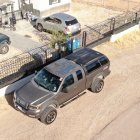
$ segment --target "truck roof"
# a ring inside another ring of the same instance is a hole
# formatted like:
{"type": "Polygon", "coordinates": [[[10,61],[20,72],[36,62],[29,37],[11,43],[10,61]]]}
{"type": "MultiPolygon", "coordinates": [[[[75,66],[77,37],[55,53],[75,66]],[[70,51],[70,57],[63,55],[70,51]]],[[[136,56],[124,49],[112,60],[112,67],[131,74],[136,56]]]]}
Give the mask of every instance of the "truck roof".
{"type": "Polygon", "coordinates": [[[81,65],[82,66],[86,64],[88,64],[88,62],[93,61],[97,59],[102,56],[104,55],[100,53],[91,49],[87,48],[83,48],[69,55],[64,58],[58,60],[45,67],[48,71],[62,78],[66,77],[65,76],[73,71],[78,70],[76,69],[81,69],[81,65]]]}
{"type": "Polygon", "coordinates": [[[63,78],[72,71],[74,70],[81,69],[81,67],[79,65],[72,61],[68,60],[64,58],[63,58],[61,59],[60,59],[56,61],[45,67],[45,69],[46,69],[50,72],[62,78],[63,78]]]}
{"type": "Polygon", "coordinates": [[[87,64],[89,62],[94,60],[95,58],[95,60],[100,57],[105,55],[103,55],[103,54],[89,48],[83,48],[65,57],[68,61],[69,60],[73,61],[78,64],[82,66],[83,65],[87,64]]]}

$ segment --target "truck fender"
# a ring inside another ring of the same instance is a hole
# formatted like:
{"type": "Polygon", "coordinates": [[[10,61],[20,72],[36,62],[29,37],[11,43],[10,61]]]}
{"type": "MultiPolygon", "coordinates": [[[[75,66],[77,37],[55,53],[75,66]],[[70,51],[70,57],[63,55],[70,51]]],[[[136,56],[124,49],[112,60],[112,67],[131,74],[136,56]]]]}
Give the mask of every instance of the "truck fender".
{"type": "Polygon", "coordinates": [[[56,100],[52,100],[48,102],[47,102],[43,108],[43,110],[48,107],[50,106],[55,108],[59,108],[59,105],[57,101],[56,100]]]}
{"type": "Polygon", "coordinates": [[[101,79],[104,79],[104,74],[102,73],[100,73],[96,75],[93,79],[91,85],[97,78],[101,79]]]}
{"type": "Polygon", "coordinates": [[[55,100],[53,100],[53,102],[52,100],[48,106],[51,106],[55,108],[59,108],[59,105],[57,101],[55,100]]]}

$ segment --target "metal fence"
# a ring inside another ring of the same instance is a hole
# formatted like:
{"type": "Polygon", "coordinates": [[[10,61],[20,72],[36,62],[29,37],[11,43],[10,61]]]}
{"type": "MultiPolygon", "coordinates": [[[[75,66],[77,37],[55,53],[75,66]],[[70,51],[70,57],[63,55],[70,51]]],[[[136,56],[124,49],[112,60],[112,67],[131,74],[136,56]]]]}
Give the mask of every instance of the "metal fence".
{"type": "Polygon", "coordinates": [[[77,38],[79,38],[79,34],[76,38],[76,36],[71,38],[65,42],[58,45],[58,48],[54,46],[56,48],[53,48],[49,46],[51,44],[47,44],[44,46],[33,49],[29,51],[16,56],[6,60],[0,62],[0,88],[1,88],[23,77],[32,73],[37,69],[39,69],[46,65],[67,55],[73,52],[73,50],[78,49],[77,45],[79,46],[81,45],[81,41],[77,38]]]}
{"type": "Polygon", "coordinates": [[[44,65],[45,64],[49,64],[49,63],[58,59],[59,59],[60,56],[58,50],[51,48],[46,47],[48,46],[44,46],[31,50],[30,51],[19,55],[4,61],[0,62],[0,88],[12,82],[13,82],[27,74],[27,75],[36,69],[44,65]]]}
{"type": "Polygon", "coordinates": [[[114,31],[115,31],[125,26],[126,28],[126,25],[129,25],[137,23],[140,21],[140,11],[135,11],[137,12],[127,12],[119,15],[115,17],[113,17],[102,22],[98,24],[91,26],[85,26],[87,27],[82,30],[86,31],[86,46],[90,45],[104,38],[112,35],[114,31]]]}
{"type": "MultiPolygon", "coordinates": [[[[2,14],[2,19],[3,23],[6,22],[8,22],[10,17],[12,17],[12,12],[10,12],[8,13],[2,14]]],[[[22,19],[21,15],[21,11],[19,10],[15,11],[14,12],[16,19],[17,20],[18,20],[22,19]]]]}
{"type": "MultiPolygon", "coordinates": [[[[60,48],[52,48],[48,47],[49,45],[50,44],[46,44],[46,46],[39,47],[14,57],[4,61],[0,62],[0,88],[13,82],[19,79],[24,76],[29,74],[33,72],[37,69],[43,67],[43,66],[48,64],[67,55],[72,52],[73,49],[76,49],[80,47],[84,47],[94,43],[108,36],[109,36],[116,30],[123,26],[133,23],[138,23],[140,20],[140,11],[136,11],[138,12],[128,12],[106,20],[100,23],[93,26],[85,26],[87,27],[83,29],[83,34],[79,34],[78,36],[74,36],[70,38],[67,38],[67,42],[63,43],[64,44],[59,44],[59,46],[67,48],[67,49],[62,51],[60,48]]],[[[47,39],[43,35],[42,39],[47,39]]]]}

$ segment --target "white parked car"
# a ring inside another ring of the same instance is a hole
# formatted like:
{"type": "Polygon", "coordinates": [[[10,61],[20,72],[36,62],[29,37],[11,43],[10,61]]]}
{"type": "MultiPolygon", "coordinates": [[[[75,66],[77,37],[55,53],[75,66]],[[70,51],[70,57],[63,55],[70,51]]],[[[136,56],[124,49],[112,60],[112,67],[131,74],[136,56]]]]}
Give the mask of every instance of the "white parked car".
{"type": "Polygon", "coordinates": [[[36,26],[39,31],[47,30],[48,31],[52,31],[50,32],[56,31],[63,32],[65,34],[69,34],[67,35],[72,34],[79,33],[81,30],[81,26],[77,19],[74,17],[70,15],[63,13],[55,13],[57,14],[53,14],[47,17],[42,18],[38,18],[36,21],[36,26]]]}

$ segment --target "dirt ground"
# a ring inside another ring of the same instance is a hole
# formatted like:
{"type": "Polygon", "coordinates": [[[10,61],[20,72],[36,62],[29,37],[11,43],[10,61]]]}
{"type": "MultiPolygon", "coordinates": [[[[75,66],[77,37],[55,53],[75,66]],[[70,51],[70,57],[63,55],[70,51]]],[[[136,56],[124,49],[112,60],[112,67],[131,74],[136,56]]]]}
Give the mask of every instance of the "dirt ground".
{"type": "MultiPolygon", "coordinates": [[[[82,3],[86,4],[99,6],[102,7],[109,9],[123,11],[135,11],[140,10],[140,1],[138,0],[114,0],[116,1],[112,0],[93,0],[95,1],[91,0],[82,0],[82,3]]],[[[81,2],[81,0],[72,0],[75,2],[81,2]]]]}
{"type": "Polygon", "coordinates": [[[140,133],[138,132],[140,128],[139,121],[140,123],[140,103],[138,100],[138,102],[129,108],[123,113],[121,114],[116,118],[109,124],[103,129],[101,130],[99,135],[95,135],[97,136],[93,139],[96,140],[113,140],[111,139],[116,140],[139,140],[140,138],[140,133]]]}
{"type": "Polygon", "coordinates": [[[22,54],[22,51],[10,45],[10,46],[9,50],[7,54],[0,54],[0,61],[3,61],[13,57],[20,54],[21,52],[22,54]]]}
{"type": "MultiPolygon", "coordinates": [[[[140,56],[140,46],[136,44],[132,47],[124,48],[125,49],[119,48],[109,49],[108,45],[106,44],[99,46],[95,49],[105,52],[105,48],[107,53],[109,51],[111,52],[107,54],[111,61],[111,73],[107,79],[105,79],[105,86],[101,94],[94,94],[88,91],[82,96],[64,107],[59,109],[57,118],[55,122],[51,125],[47,126],[35,119],[30,118],[15,110],[12,106],[11,99],[12,95],[7,97],[2,97],[0,100],[0,138],[3,140],[38,140],[38,139],[43,140],[78,140],[78,139],[83,140],[100,140],[101,137],[104,140],[104,136],[106,136],[107,140],[112,140],[112,137],[107,137],[106,135],[115,133],[116,127],[112,124],[115,120],[119,119],[119,116],[125,116],[124,112],[129,110],[139,101],[140,97],[140,88],[139,84],[140,80],[140,62],[139,64],[140,56]],[[111,132],[107,131],[111,129],[111,132]]],[[[119,140],[124,140],[128,140],[127,136],[125,133],[121,133],[119,140]],[[125,139],[124,138],[124,134],[125,134],[125,139]]],[[[132,140],[134,136],[139,136],[139,132],[135,133],[134,134],[132,130],[132,140]]],[[[120,123],[117,130],[123,125],[120,123]]],[[[139,124],[139,119],[136,119],[138,122],[134,123],[139,124]]],[[[134,118],[138,114],[134,114],[134,118]]],[[[131,126],[128,127],[131,128],[131,126]]]]}
{"type": "Polygon", "coordinates": [[[81,27],[84,28],[85,26],[86,25],[91,26],[89,25],[94,25],[107,19],[115,16],[121,13],[120,11],[116,11],[114,10],[108,9],[101,7],[93,5],[89,5],[85,3],[79,2],[72,2],[70,11],[68,13],[76,17],[81,24],[81,27]]]}

